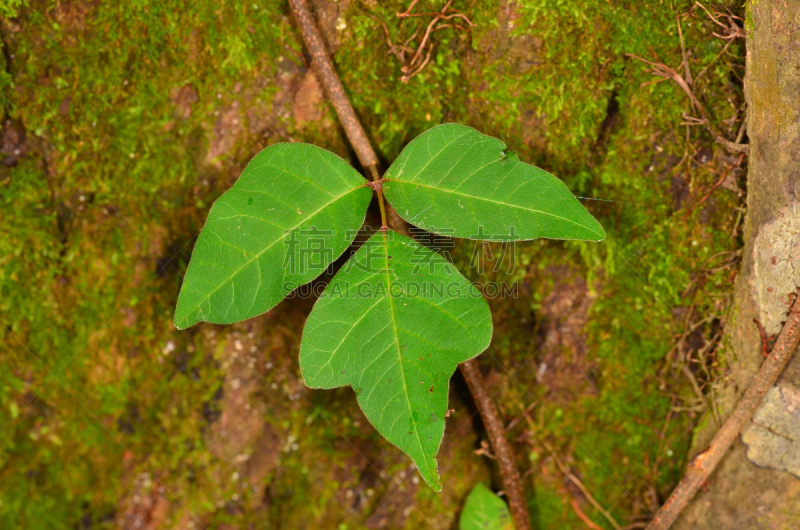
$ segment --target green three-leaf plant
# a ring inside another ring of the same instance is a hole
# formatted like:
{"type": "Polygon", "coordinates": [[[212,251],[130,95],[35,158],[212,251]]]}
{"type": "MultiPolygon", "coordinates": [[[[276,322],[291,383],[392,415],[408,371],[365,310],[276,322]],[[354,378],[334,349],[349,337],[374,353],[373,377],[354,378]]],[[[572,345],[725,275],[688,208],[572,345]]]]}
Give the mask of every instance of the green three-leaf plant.
{"type": "MultiPolygon", "coordinates": [[[[385,438],[409,455],[428,484],[436,491],[441,490],[435,457],[444,433],[449,381],[458,364],[476,356],[488,347],[493,332],[489,306],[477,290],[445,258],[407,237],[385,228],[373,235],[338,272],[316,303],[303,330],[299,363],[306,385],[316,389],[352,385],[365,416],[385,438]]],[[[174,321],[179,330],[203,321],[221,324],[238,322],[267,312],[297,287],[316,278],[351,245],[363,223],[373,189],[351,166],[334,154],[309,144],[276,144],[258,153],[243,171],[237,182],[214,203],[197,241],[179,295],[174,321]]],[[[503,241],[542,238],[602,241],[606,233],[559,179],[506,153],[504,143],[463,125],[447,124],[432,128],[410,142],[380,182],[385,197],[406,221],[434,233],[464,238],[503,241]]]]}

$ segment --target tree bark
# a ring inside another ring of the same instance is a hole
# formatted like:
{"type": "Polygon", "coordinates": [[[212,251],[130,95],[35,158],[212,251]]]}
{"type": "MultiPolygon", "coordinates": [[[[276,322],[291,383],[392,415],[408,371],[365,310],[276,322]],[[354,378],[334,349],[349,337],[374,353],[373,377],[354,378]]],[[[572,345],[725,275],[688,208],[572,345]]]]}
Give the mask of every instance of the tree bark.
{"type": "MultiPolygon", "coordinates": [[[[734,305],[727,323],[721,360],[731,369],[721,398],[722,420],[727,418],[750,385],[763,360],[761,338],[753,318],[763,324],[767,334],[778,333],[787,319],[787,297],[800,286],[800,0],[760,0],[747,6],[747,50],[745,92],[748,108],[747,128],[750,144],[747,208],[745,224],[743,260],[734,291],[734,305]]],[[[800,444],[800,360],[796,353],[740,438],[735,441],[704,489],[700,491],[676,524],[675,528],[724,528],[728,529],[775,528],[800,528],[800,452],[791,444],[800,444]]],[[[692,457],[704,451],[719,426],[711,418],[696,432],[692,457]]]]}

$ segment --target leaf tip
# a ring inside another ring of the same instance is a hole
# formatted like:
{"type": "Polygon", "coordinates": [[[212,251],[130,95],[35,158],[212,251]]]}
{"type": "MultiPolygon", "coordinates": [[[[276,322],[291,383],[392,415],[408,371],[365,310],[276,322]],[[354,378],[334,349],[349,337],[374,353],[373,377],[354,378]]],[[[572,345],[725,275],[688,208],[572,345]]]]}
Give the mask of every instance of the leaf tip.
{"type": "Polygon", "coordinates": [[[593,231],[597,234],[598,238],[595,242],[600,242],[606,239],[607,235],[605,230],[601,224],[595,218],[596,227],[593,231]]]}
{"type": "Polygon", "coordinates": [[[438,470],[438,463],[434,457],[431,457],[428,463],[427,469],[425,471],[417,465],[417,468],[420,474],[425,481],[434,492],[442,492],[442,487],[438,470]]]}
{"type": "Polygon", "coordinates": [[[438,472],[434,471],[434,476],[429,481],[427,478],[423,477],[429,485],[433,491],[438,493],[442,491],[442,487],[438,473],[438,472]]]}
{"type": "Polygon", "coordinates": [[[173,319],[173,324],[176,329],[181,330],[187,329],[201,320],[191,318],[192,315],[188,315],[183,311],[181,309],[180,301],[176,308],[173,319]]]}
{"type": "Polygon", "coordinates": [[[606,239],[607,235],[605,230],[601,223],[584,207],[584,215],[581,216],[580,224],[585,231],[585,233],[578,239],[599,242],[600,242],[606,239]]]}

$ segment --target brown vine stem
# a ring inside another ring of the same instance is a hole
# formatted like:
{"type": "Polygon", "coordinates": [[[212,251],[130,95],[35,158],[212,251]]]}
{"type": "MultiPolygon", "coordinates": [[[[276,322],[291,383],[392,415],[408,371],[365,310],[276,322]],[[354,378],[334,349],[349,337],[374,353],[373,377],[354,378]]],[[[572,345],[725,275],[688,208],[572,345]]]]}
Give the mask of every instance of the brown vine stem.
{"type": "Polygon", "coordinates": [[[321,82],[326,93],[334,107],[347,136],[362,166],[370,172],[375,180],[379,164],[378,159],[354,110],[335,71],[320,34],[308,8],[305,0],[289,0],[296,20],[301,30],[304,41],[312,59],[312,65],[321,82]]]}
{"type": "Polygon", "coordinates": [[[505,491],[517,530],[530,530],[530,525],[528,511],[523,492],[522,482],[514,460],[514,456],[505,434],[505,429],[495,405],[485,386],[477,364],[473,359],[459,365],[460,370],[465,379],[477,406],[490,440],[502,475],[505,491]]]}
{"type": "MultiPolygon", "coordinates": [[[[361,164],[371,175],[378,198],[382,223],[382,230],[388,229],[387,218],[387,211],[380,182],[379,160],[346,94],[325,47],[323,40],[308,8],[305,0],[290,0],[290,4],[308,50],[312,58],[312,67],[319,78],[328,97],[333,105],[339,119],[352,146],[361,164]]],[[[407,233],[407,229],[402,228],[398,231],[407,233]]]]}
{"type": "Polygon", "coordinates": [[[681,481],[647,527],[647,530],[664,530],[670,527],[694,496],[698,489],[703,485],[727,451],[734,440],[751,420],[766,394],[774,384],[800,342],[800,296],[796,296],[791,307],[788,320],[784,325],[771,352],[729,418],[725,422],[715,436],[706,450],[696,456],[689,465],[685,475],[681,481]]]}
{"type": "MultiPolygon", "coordinates": [[[[289,0],[292,10],[312,59],[312,65],[336,111],[343,128],[361,163],[370,173],[373,179],[373,186],[378,195],[382,218],[383,227],[387,227],[387,221],[397,231],[408,233],[407,226],[397,226],[404,222],[398,215],[385,205],[380,183],[380,176],[378,159],[333,67],[332,63],[305,0],[289,0]]],[[[482,418],[498,461],[505,490],[517,530],[530,530],[530,522],[519,473],[514,461],[513,453],[505,435],[505,429],[495,406],[485,387],[482,377],[474,361],[468,361],[461,364],[460,368],[472,394],[482,418]]]]}

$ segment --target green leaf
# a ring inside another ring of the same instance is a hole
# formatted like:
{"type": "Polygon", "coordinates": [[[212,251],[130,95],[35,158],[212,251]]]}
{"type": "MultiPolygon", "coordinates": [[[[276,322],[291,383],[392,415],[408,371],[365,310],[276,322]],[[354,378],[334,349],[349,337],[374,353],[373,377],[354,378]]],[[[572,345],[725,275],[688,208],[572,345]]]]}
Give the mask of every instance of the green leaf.
{"type": "Polygon", "coordinates": [[[509,510],[505,502],[501,499],[482,483],[478,483],[467,497],[459,522],[459,530],[509,530],[513,529],[509,510]]]}
{"type": "Polygon", "coordinates": [[[340,157],[307,143],[275,144],[258,153],[245,168],[236,183],[214,203],[196,244],[181,288],[174,319],[175,326],[182,329],[201,321],[223,324],[236,322],[256,316],[271,309],[296,287],[314,279],[349,246],[363,222],[372,192],[362,177],[340,157]]]}
{"type": "Polygon", "coordinates": [[[515,154],[508,152],[503,142],[464,125],[446,124],[432,128],[411,141],[387,172],[383,186],[384,194],[400,216],[412,224],[432,232],[462,238],[492,240],[526,240],[540,238],[591,240],[599,241],[606,237],[602,227],[559,179],[543,170],[518,160],[515,154]]]}
{"type": "Polygon", "coordinates": [[[435,457],[444,434],[449,380],[458,364],[479,354],[489,346],[492,333],[491,316],[488,305],[477,289],[455,270],[446,259],[407,237],[390,230],[373,235],[327,286],[308,317],[300,346],[300,367],[307,386],[314,388],[332,388],[349,385],[355,390],[358,402],[366,417],[384,437],[411,457],[425,480],[436,492],[441,490],[435,457]]]}

